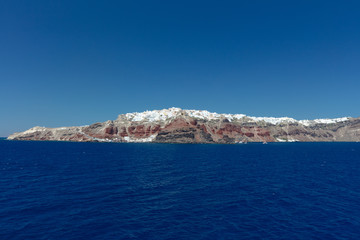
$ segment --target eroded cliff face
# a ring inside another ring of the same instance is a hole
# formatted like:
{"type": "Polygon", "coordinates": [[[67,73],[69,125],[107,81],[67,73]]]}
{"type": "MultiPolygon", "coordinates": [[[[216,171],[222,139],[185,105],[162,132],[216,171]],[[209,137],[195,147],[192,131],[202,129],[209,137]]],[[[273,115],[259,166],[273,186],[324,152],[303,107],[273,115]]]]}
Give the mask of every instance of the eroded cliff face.
{"type": "Polygon", "coordinates": [[[99,142],[148,142],[171,143],[226,143],[259,142],[316,141],[360,141],[360,118],[323,119],[298,121],[291,118],[260,118],[250,117],[240,114],[222,114],[210,113],[206,111],[186,110],[175,108],[156,111],[149,111],[141,113],[132,113],[120,115],[117,120],[104,122],[81,127],[67,127],[55,128],[35,127],[20,133],[14,133],[7,138],[10,140],[36,140],[88,142],[92,141],[99,142]]]}

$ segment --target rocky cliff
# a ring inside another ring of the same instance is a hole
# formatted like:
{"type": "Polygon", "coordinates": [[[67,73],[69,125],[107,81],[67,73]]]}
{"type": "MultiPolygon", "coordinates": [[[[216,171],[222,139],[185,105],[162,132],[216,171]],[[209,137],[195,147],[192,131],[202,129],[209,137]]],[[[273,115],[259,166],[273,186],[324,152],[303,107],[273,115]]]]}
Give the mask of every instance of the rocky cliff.
{"type": "Polygon", "coordinates": [[[171,108],[162,110],[148,111],[140,113],[131,113],[119,115],[116,120],[93,124],[88,126],[74,127],[47,128],[43,127],[35,127],[23,132],[11,134],[8,138],[10,140],[42,140],[49,141],[108,142],[147,142],[170,143],[234,143],[257,142],[277,142],[310,141],[360,141],[360,118],[352,118],[348,117],[333,119],[297,120],[290,118],[269,118],[251,117],[241,114],[223,114],[211,113],[207,111],[189,110],[184,110],[177,108],[171,108]]]}

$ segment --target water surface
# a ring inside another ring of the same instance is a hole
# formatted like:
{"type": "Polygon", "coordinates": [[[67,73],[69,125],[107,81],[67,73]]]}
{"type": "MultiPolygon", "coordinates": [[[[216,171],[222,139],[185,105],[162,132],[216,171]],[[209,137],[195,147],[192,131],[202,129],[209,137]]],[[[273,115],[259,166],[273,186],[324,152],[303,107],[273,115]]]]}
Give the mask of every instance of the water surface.
{"type": "Polygon", "coordinates": [[[360,143],[287,143],[232,145],[131,144],[0,141],[0,239],[360,239],[360,143]]]}

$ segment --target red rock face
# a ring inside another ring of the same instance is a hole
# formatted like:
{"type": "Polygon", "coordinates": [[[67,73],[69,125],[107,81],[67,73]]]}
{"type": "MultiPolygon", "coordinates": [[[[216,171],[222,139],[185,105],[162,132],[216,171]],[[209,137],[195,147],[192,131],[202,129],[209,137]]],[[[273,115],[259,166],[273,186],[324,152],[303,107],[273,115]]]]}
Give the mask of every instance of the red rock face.
{"type": "Polygon", "coordinates": [[[218,126],[213,126],[206,122],[200,122],[193,120],[188,121],[182,118],[179,118],[165,126],[165,127],[159,130],[159,134],[155,141],[166,142],[213,142],[234,143],[240,139],[247,141],[265,141],[267,142],[275,140],[270,135],[269,131],[260,127],[245,127],[238,124],[234,124],[227,121],[223,121],[218,128],[218,126]]]}
{"type": "Polygon", "coordinates": [[[145,129],[144,125],[139,125],[141,126],[136,126],[135,130],[133,132],[133,136],[137,138],[145,137],[145,129]]]}
{"type": "Polygon", "coordinates": [[[136,128],[135,126],[130,126],[132,127],[128,127],[128,129],[127,129],[129,134],[133,135],[136,128]]]}
{"type": "Polygon", "coordinates": [[[198,125],[198,122],[196,120],[192,120],[188,121],[184,118],[180,118],[173,121],[164,127],[160,129],[157,136],[155,141],[159,142],[163,142],[186,143],[190,143],[206,142],[213,139],[207,139],[209,140],[204,139],[204,135],[207,131],[205,125],[198,125]]]}
{"type": "Polygon", "coordinates": [[[151,134],[151,126],[147,126],[145,133],[146,136],[150,136],[151,134]]]}
{"type": "Polygon", "coordinates": [[[188,122],[184,119],[180,118],[181,119],[176,119],[166,126],[164,129],[177,129],[189,127],[190,123],[188,122]]]}
{"type": "Polygon", "coordinates": [[[153,135],[158,133],[161,129],[160,125],[153,125],[149,124],[145,125],[142,124],[138,125],[131,125],[127,127],[123,126],[98,126],[92,127],[92,126],[85,129],[84,128],[84,132],[88,135],[93,138],[102,139],[121,139],[125,137],[129,137],[133,139],[138,139],[147,138],[153,135]]]}
{"type": "Polygon", "coordinates": [[[241,127],[239,126],[234,125],[230,124],[226,124],[224,128],[225,131],[229,133],[237,133],[242,134],[241,127]]]}
{"type": "Polygon", "coordinates": [[[197,120],[193,119],[195,120],[191,120],[190,123],[191,125],[196,126],[197,124],[197,120]]]}
{"type": "Polygon", "coordinates": [[[213,126],[205,124],[198,125],[198,128],[202,130],[204,133],[209,134],[214,141],[225,141],[226,143],[235,142],[239,139],[250,141],[275,141],[270,135],[269,131],[259,127],[253,128],[255,127],[245,127],[238,124],[231,123],[226,121],[222,121],[224,122],[219,126],[213,126]]]}
{"type": "Polygon", "coordinates": [[[246,134],[245,132],[245,136],[249,137],[250,138],[254,137],[255,135],[255,134],[251,132],[247,132],[246,134]]]}
{"type": "Polygon", "coordinates": [[[200,128],[206,133],[209,133],[205,125],[203,124],[201,126],[200,124],[200,128]]]}
{"type": "Polygon", "coordinates": [[[111,126],[106,128],[105,129],[105,134],[114,135],[115,135],[119,132],[118,131],[117,127],[113,127],[111,126]]]}
{"type": "Polygon", "coordinates": [[[75,135],[67,139],[69,141],[90,141],[90,139],[84,135],[79,133],[80,134],[75,134],[75,135]]]}
{"type": "Polygon", "coordinates": [[[151,134],[154,134],[159,132],[160,130],[160,125],[154,125],[156,126],[151,127],[151,134]]]}

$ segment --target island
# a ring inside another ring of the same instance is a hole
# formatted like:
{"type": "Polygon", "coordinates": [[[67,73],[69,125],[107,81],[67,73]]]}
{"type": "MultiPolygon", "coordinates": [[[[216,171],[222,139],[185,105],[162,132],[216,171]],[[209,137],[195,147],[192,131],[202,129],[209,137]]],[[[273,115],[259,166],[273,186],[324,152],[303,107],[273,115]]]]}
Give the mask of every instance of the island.
{"type": "Polygon", "coordinates": [[[62,141],[87,142],[144,142],[167,143],[213,143],[232,144],[254,142],[342,142],[355,142],[360,141],[360,118],[347,117],[331,119],[299,120],[286,117],[279,118],[269,117],[252,117],[241,114],[222,114],[214,113],[204,110],[186,110],[178,108],[167,109],[123,114],[119,115],[117,119],[85,126],[51,128],[43,127],[34,127],[28,130],[10,135],[7,139],[12,140],[62,141]]]}

